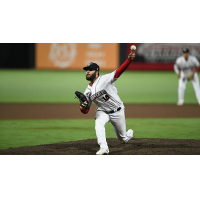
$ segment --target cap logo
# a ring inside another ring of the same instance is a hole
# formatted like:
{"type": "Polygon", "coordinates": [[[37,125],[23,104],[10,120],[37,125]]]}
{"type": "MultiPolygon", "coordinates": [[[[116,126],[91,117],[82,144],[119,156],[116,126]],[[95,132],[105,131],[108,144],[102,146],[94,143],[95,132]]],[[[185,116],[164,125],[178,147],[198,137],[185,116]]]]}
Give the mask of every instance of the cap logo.
{"type": "Polygon", "coordinates": [[[92,63],[93,64],[91,61],[87,66],[89,67],[92,63]]]}

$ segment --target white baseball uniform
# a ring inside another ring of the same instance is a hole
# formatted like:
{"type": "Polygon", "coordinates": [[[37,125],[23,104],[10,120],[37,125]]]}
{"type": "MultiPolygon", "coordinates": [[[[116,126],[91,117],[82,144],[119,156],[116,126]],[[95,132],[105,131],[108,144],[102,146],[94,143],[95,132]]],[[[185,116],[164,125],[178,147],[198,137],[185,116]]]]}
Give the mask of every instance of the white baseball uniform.
{"type": "MultiPolygon", "coordinates": [[[[105,127],[106,123],[111,122],[115,133],[118,140],[126,142],[129,141],[132,137],[128,131],[126,133],[126,131],[125,108],[122,101],[121,100],[117,93],[119,93],[118,92],[115,86],[115,81],[119,78],[116,78],[116,73],[117,69],[114,72],[104,75],[98,77],[93,84],[94,85],[89,84],[84,93],[87,98],[90,107],[93,101],[97,106],[95,117],[95,127],[97,138],[98,143],[102,149],[103,148],[108,149],[108,146],[106,140],[106,136],[105,127]]],[[[132,60],[128,59],[127,58],[126,64],[126,68],[131,61],[132,60]]]]}
{"type": "MultiPolygon", "coordinates": [[[[187,62],[184,57],[185,56],[181,56],[178,58],[177,59],[174,65],[174,70],[176,74],[179,74],[179,68],[181,72],[180,73],[179,83],[178,90],[178,102],[182,104],[184,103],[184,95],[186,87],[187,81],[188,81],[186,77],[188,73],[193,73],[195,70],[195,67],[199,67],[199,62],[196,57],[189,55],[187,62]]],[[[191,79],[197,100],[200,105],[200,90],[198,74],[195,72],[193,78],[194,79],[191,79]]]]}

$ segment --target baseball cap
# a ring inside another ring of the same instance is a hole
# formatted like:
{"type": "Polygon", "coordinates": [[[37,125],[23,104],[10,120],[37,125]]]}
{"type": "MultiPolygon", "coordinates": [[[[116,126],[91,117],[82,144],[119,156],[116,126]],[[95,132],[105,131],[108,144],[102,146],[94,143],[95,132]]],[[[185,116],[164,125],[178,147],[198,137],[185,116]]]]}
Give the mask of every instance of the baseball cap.
{"type": "Polygon", "coordinates": [[[99,66],[95,63],[92,62],[90,63],[85,67],[84,66],[83,70],[91,69],[95,69],[93,70],[99,71],[99,66]]]}
{"type": "Polygon", "coordinates": [[[184,53],[189,53],[189,49],[187,48],[185,48],[181,51],[184,53]]]}

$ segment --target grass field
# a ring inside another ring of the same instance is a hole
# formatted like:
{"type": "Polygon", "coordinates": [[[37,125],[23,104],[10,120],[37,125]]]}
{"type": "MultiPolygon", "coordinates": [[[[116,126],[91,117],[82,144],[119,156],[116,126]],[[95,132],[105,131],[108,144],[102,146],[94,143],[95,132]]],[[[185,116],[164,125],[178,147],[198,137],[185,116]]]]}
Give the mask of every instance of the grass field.
{"type": "MultiPolygon", "coordinates": [[[[83,92],[87,86],[88,82],[86,81],[84,72],[62,71],[48,71],[26,70],[0,70],[0,103],[77,103],[74,92],[77,90],[83,92]]],[[[92,138],[96,138],[94,126],[94,119],[90,120],[0,120],[0,149],[3,149],[12,147],[29,146],[43,144],[81,140],[92,138]]],[[[163,104],[176,104],[177,100],[177,92],[178,80],[174,72],[136,72],[128,71],[123,74],[116,83],[119,95],[124,103],[163,104]]],[[[127,128],[132,128],[135,132],[134,137],[139,138],[161,138],[184,139],[200,139],[200,127],[199,118],[194,119],[127,119],[127,128]]],[[[188,82],[185,95],[185,104],[197,104],[196,98],[193,90],[192,83],[188,82]]],[[[113,129],[110,123],[106,125],[107,137],[115,137],[113,129]]],[[[101,72],[102,75],[109,72],[101,72]]]]}
{"type": "MultiPolygon", "coordinates": [[[[74,92],[79,91],[84,92],[88,83],[85,79],[85,73],[79,71],[75,72],[71,71],[48,71],[26,70],[0,70],[0,102],[7,102],[44,103],[76,103],[74,92]]],[[[126,103],[163,104],[176,104],[177,100],[177,94],[178,80],[174,72],[139,72],[127,71],[116,82],[118,93],[123,102],[126,103]]],[[[191,82],[188,82],[185,94],[185,104],[197,104],[197,102],[191,82]]],[[[101,72],[102,75],[109,72],[101,72]]]]}
{"type": "MultiPolygon", "coordinates": [[[[0,121],[0,149],[4,149],[25,146],[31,146],[43,144],[47,144],[80,140],[91,139],[96,138],[94,123],[93,119],[82,120],[77,120],[4,120],[0,121]]],[[[200,134],[199,119],[197,118],[189,119],[127,119],[127,129],[131,128],[135,131],[134,136],[136,138],[158,138],[181,139],[196,139],[200,140],[200,134]]],[[[107,138],[115,138],[115,134],[111,123],[106,124],[106,132],[107,138]]]]}

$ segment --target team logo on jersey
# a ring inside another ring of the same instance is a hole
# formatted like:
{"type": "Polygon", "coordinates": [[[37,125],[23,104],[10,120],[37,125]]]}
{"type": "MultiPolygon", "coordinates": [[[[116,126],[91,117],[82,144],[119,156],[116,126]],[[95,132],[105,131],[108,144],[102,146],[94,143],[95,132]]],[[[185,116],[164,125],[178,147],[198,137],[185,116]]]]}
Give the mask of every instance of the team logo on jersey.
{"type": "Polygon", "coordinates": [[[95,99],[100,97],[101,96],[105,94],[106,94],[108,93],[104,90],[102,90],[92,95],[90,99],[91,99],[91,101],[95,100],[95,99]]]}

